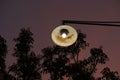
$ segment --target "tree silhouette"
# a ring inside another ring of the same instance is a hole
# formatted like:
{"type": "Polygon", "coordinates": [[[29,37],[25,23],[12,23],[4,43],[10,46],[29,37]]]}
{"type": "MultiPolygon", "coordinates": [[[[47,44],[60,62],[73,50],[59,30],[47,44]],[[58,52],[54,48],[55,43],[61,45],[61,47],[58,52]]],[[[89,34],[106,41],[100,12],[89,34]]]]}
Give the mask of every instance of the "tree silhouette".
{"type": "Polygon", "coordinates": [[[9,74],[8,73],[6,70],[5,57],[6,59],[7,52],[7,48],[6,41],[1,35],[0,37],[0,80],[15,80],[14,76],[13,76],[9,74]]]}
{"type": "Polygon", "coordinates": [[[7,49],[6,40],[2,37],[0,35],[0,80],[42,80],[41,77],[42,74],[47,75],[45,74],[49,74],[50,76],[49,80],[120,80],[120,77],[117,71],[111,71],[109,67],[105,67],[101,72],[102,76],[97,78],[93,75],[95,74],[97,70],[97,66],[100,64],[105,64],[109,59],[107,55],[104,52],[102,48],[103,47],[97,48],[91,48],[90,51],[90,56],[82,60],[80,59],[79,58],[80,55],[82,50],[83,50],[90,45],[85,41],[86,35],[78,31],[78,38],[76,42],[72,45],[67,47],[61,47],[56,45],[51,47],[47,47],[42,49],[42,54],[40,55],[36,55],[32,50],[34,40],[32,36],[33,36],[33,34],[28,27],[28,29],[23,28],[20,33],[18,37],[13,40],[16,42],[13,55],[16,59],[17,60],[16,63],[12,64],[12,66],[10,66],[8,71],[6,71],[6,69],[5,58],[7,53],[7,49]]]}
{"type": "Polygon", "coordinates": [[[64,80],[64,78],[64,77],[68,77],[65,80],[108,80],[108,76],[110,80],[120,80],[119,76],[115,76],[115,74],[108,69],[110,68],[105,68],[101,73],[104,75],[101,77],[96,79],[94,76],[97,70],[97,65],[101,64],[105,64],[109,59],[108,57],[103,51],[101,47],[99,48],[92,48],[90,51],[90,56],[87,58],[83,60],[81,60],[78,58],[80,54],[81,50],[82,50],[89,46],[89,44],[85,41],[86,35],[78,31],[78,38],[76,42],[72,45],[67,47],[63,47],[57,46],[49,47],[42,49],[42,58],[41,62],[42,66],[41,73],[46,74],[50,74],[50,80],[64,80]]]}
{"type": "Polygon", "coordinates": [[[0,80],[2,80],[6,78],[6,73],[7,75],[5,68],[6,70],[5,59],[7,51],[7,48],[6,41],[1,35],[0,37],[0,80]]]}
{"type": "Polygon", "coordinates": [[[40,66],[40,62],[39,64],[40,59],[39,55],[37,55],[32,51],[31,50],[34,41],[32,35],[33,37],[33,33],[29,30],[31,29],[27,29],[23,28],[22,30],[21,28],[21,31],[17,39],[16,37],[14,40],[16,43],[14,50],[15,52],[14,51],[13,56],[15,56],[17,60],[17,63],[15,63],[11,66],[9,68],[9,73],[10,73],[16,77],[16,80],[35,80],[39,79],[40,80],[41,76],[40,78],[40,74],[38,70],[38,69],[40,66]]]}
{"type": "Polygon", "coordinates": [[[109,67],[105,67],[107,68],[104,68],[101,72],[103,76],[97,79],[98,80],[120,80],[120,76],[119,76],[117,71],[111,71],[109,67]]]}
{"type": "Polygon", "coordinates": [[[0,71],[2,71],[3,70],[4,72],[6,67],[5,63],[5,59],[7,51],[7,49],[6,40],[2,37],[0,35],[0,71]]]}

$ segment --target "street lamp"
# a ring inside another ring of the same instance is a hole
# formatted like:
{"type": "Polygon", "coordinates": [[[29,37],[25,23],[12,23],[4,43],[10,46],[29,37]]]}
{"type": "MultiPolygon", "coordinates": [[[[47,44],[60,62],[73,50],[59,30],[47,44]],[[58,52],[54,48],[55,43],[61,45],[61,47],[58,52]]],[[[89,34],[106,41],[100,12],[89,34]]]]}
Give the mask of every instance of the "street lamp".
{"type": "Polygon", "coordinates": [[[53,42],[59,46],[66,47],[67,47],[75,43],[77,39],[77,35],[78,35],[76,30],[71,26],[67,25],[70,24],[79,24],[88,25],[92,25],[107,26],[120,27],[120,22],[106,21],[82,21],[68,20],[63,20],[62,23],[63,24],[57,27],[53,30],[51,35],[53,42]]]}
{"type": "Polygon", "coordinates": [[[71,45],[76,42],[78,34],[77,33],[76,28],[75,30],[72,26],[66,25],[61,25],[57,27],[52,31],[51,37],[54,43],[59,46],[66,47],[71,45]]]}

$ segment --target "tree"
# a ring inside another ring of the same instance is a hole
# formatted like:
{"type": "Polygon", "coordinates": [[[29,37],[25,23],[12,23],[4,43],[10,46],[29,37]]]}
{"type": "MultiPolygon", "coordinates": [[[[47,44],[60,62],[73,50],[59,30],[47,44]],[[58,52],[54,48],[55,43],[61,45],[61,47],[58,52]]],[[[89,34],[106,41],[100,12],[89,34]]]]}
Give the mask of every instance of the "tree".
{"type": "Polygon", "coordinates": [[[6,59],[7,52],[7,48],[6,41],[1,35],[0,37],[0,80],[15,80],[14,76],[10,75],[6,70],[5,57],[6,59]]]}
{"type": "Polygon", "coordinates": [[[6,40],[2,37],[0,35],[0,71],[5,71],[6,66],[5,63],[5,59],[7,51],[7,49],[6,40]]]}
{"type": "Polygon", "coordinates": [[[6,70],[5,59],[7,52],[7,48],[6,41],[1,35],[0,38],[0,79],[5,79],[6,77],[5,78],[6,74],[7,74],[5,68],[6,70]]]}
{"type": "MultiPolygon", "coordinates": [[[[43,48],[42,51],[43,55],[42,53],[41,67],[42,65],[41,73],[46,74],[50,74],[50,80],[64,80],[64,77],[67,77],[68,80],[96,80],[96,78],[94,76],[95,72],[96,74],[97,69],[97,65],[101,64],[105,64],[107,60],[108,61],[109,60],[108,56],[104,53],[101,47],[99,48],[92,48],[90,51],[90,56],[87,58],[83,60],[79,60],[79,58],[78,58],[80,54],[81,50],[82,50],[89,46],[89,44],[85,41],[86,35],[82,33],[79,30],[78,38],[76,42],[72,45],[67,47],[61,47],[56,45],[52,47],[43,48]]],[[[118,79],[113,78],[109,80],[120,80],[120,78],[117,77],[118,79]]],[[[103,73],[107,70],[105,68],[102,73],[103,73]]],[[[97,78],[100,80],[100,79],[105,80],[102,78],[97,78]]],[[[104,78],[105,78],[105,76],[107,75],[103,74],[104,78]]],[[[110,70],[109,73],[110,74],[111,74],[110,70]]],[[[116,77],[115,75],[114,77],[116,77]]]]}
{"type": "Polygon", "coordinates": [[[120,76],[119,76],[117,71],[111,71],[109,67],[105,67],[107,68],[104,68],[101,72],[103,76],[97,79],[100,80],[120,80],[120,76]]]}
{"type": "Polygon", "coordinates": [[[33,48],[33,43],[34,41],[32,35],[33,37],[33,33],[29,30],[31,29],[27,29],[23,28],[22,30],[21,28],[21,31],[17,39],[16,37],[14,40],[16,42],[14,50],[15,52],[13,54],[14,58],[15,56],[17,60],[17,62],[13,64],[13,65],[9,67],[9,73],[14,74],[14,76],[15,76],[17,80],[31,80],[40,79],[41,77],[40,78],[40,74],[38,70],[38,69],[40,66],[40,62],[39,64],[40,59],[39,55],[37,55],[32,51],[31,50],[32,46],[33,48]]]}

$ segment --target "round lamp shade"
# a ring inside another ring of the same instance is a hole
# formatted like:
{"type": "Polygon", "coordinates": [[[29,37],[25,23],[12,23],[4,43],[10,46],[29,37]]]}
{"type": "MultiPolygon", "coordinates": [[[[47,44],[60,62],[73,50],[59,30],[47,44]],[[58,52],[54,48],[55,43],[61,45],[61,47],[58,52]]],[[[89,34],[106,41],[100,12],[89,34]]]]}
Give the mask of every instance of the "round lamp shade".
{"type": "Polygon", "coordinates": [[[56,45],[66,47],[71,45],[75,43],[77,39],[77,37],[78,35],[76,30],[72,27],[68,25],[61,25],[57,27],[52,31],[51,37],[53,41],[56,45]]]}

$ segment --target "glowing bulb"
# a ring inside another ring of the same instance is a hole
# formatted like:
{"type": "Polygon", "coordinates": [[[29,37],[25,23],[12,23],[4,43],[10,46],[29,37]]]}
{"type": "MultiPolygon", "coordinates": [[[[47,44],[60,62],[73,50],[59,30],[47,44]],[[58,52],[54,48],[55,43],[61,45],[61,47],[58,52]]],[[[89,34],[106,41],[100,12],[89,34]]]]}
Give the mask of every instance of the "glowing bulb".
{"type": "Polygon", "coordinates": [[[66,38],[67,36],[66,32],[65,34],[64,32],[62,35],[62,38],[66,38]]]}

